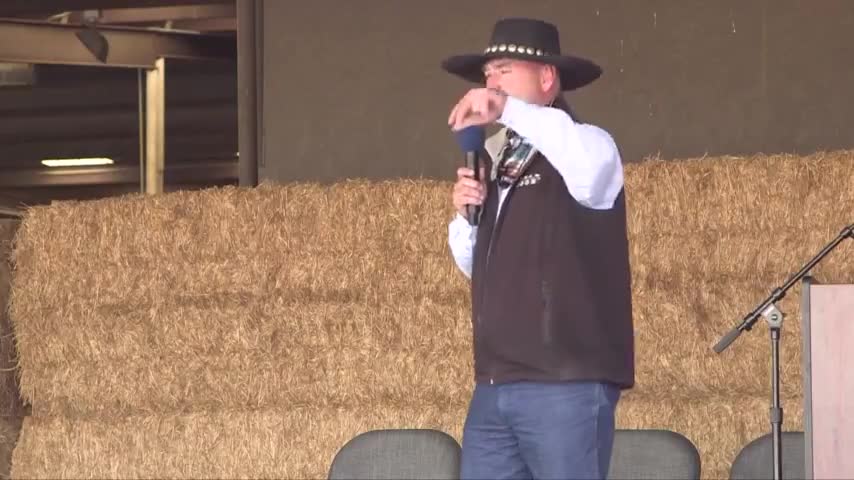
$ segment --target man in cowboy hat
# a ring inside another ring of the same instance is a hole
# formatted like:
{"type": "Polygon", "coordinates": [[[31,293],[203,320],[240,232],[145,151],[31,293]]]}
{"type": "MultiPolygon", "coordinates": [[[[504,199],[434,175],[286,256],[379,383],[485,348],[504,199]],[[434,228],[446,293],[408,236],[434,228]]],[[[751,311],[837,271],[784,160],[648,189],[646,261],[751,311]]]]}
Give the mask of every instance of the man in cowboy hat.
{"type": "Polygon", "coordinates": [[[488,164],[477,181],[470,169],[460,168],[451,199],[458,213],[449,226],[449,242],[455,262],[471,281],[475,387],[464,426],[461,477],[466,478],[606,478],[609,466],[615,426],[615,410],[622,390],[634,386],[634,349],[630,273],[621,157],[612,137],[601,128],[578,122],[560,95],[595,81],[602,72],[596,64],[580,57],[561,54],[558,31],[554,25],[533,19],[513,18],[498,21],[484,53],[452,56],[441,64],[446,71],[484,86],[468,91],[453,108],[447,121],[454,131],[473,125],[499,124],[504,127],[484,143],[488,164]],[[475,226],[466,217],[466,205],[480,205],[483,209],[475,226]]]}

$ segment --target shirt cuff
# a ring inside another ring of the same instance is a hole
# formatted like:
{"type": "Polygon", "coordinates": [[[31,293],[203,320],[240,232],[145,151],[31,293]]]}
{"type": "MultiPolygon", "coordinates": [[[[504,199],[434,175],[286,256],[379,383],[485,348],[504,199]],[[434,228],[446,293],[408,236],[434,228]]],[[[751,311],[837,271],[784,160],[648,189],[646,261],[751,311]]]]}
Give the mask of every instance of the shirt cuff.
{"type": "Polygon", "coordinates": [[[518,132],[519,123],[526,113],[537,107],[517,98],[508,95],[506,98],[505,105],[501,116],[499,117],[498,122],[513,130],[518,132]]]}

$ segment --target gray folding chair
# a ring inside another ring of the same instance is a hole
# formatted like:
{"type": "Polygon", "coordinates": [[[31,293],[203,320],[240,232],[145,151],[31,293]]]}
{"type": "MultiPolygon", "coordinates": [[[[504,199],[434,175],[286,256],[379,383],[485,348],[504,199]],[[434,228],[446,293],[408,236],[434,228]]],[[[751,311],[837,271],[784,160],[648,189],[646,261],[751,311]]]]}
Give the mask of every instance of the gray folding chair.
{"type": "MultiPolygon", "coordinates": [[[[750,442],[739,452],[734,460],[730,470],[730,478],[736,480],[773,479],[773,454],[772,435],[768,433],[750,442]]],[[[803,432],[794,431],[792,432],[782,432],[781,439],[782,469],[782,478],[786,480],[793,479],[805,479],[805,449],[803,432]]]]}
{"type": "Polygon", "coordinates": [[[461,451],[460,445],[454,438],[441,431],[425,429],[401,429],[399,430],[376,430],[363,433],[348,441],[339,451],[334,458],[329,473],[329,480],[360,479],[368,480],[405,479],[415,480],[426,479],[459,479],[461,451]]]}
{"type": "Polygon", "coordinates": [[[619,430],[615,432],[614,444],[608,477],[609,480],[689,480],[700,479],[701,463],[699,452],[692,442],[682,435],[668,430],[619,430]]]}

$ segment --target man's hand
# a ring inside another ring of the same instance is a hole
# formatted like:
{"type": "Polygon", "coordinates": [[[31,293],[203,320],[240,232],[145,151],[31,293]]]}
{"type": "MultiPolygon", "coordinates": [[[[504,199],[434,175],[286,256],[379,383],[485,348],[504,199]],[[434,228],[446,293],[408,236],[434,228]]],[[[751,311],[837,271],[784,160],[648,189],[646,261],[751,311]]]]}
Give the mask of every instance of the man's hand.
{"type": "Polygon", "coordinates": [[[457,170],[457,181],[454,186],[452,197],[453,204],[456,209],[463,217],[467,216],[466,205],[481,205],[485,199],[486,195],[486,190],[483,179],[486,170],[481,166],[480,180],[475,180],[473,169],[462,167],[457,170]]]}
{"type": "Polygon", "coordinates": [[[498,90],[485,88],[477,88],[469,91],[453,108],[448,119],[448,123],[454,131],[460,130],[472,125],[485,125],[496,121],[502,115],[506,102],[506,95],[498,90]]]}

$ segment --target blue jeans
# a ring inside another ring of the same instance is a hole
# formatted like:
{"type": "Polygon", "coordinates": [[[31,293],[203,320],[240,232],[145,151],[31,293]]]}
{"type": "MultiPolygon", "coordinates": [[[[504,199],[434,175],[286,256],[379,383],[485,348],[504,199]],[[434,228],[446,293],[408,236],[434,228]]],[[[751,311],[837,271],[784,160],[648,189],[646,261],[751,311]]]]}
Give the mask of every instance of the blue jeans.
{"type": "Polygon", "coordinates": [[[615,429],[615,409],[620,396],[619,388],[610,384],[586,382],[546,383],[518,382],[499,385],[478,384],[475,388],[463,430],[461,476],[463,480],[532,479],[605,479],[608,473],[615,429]]]}

